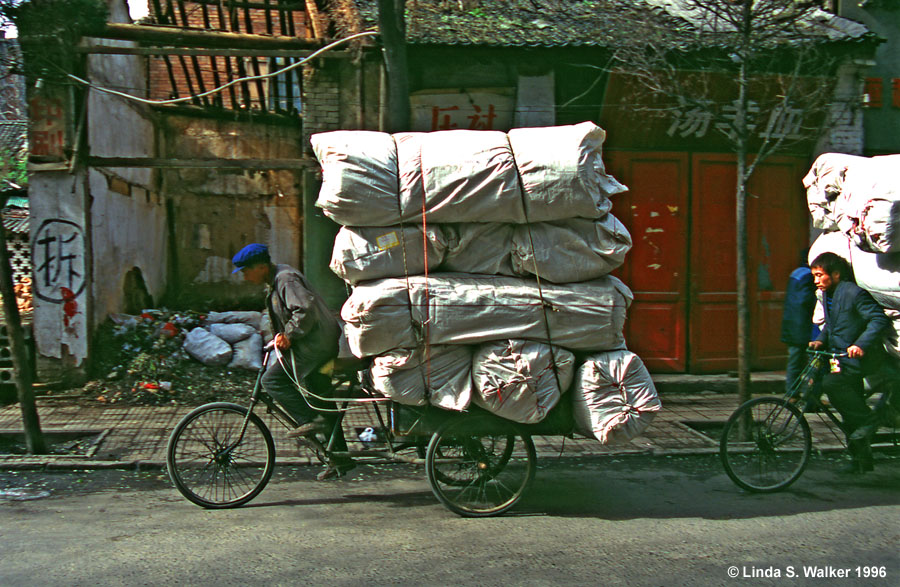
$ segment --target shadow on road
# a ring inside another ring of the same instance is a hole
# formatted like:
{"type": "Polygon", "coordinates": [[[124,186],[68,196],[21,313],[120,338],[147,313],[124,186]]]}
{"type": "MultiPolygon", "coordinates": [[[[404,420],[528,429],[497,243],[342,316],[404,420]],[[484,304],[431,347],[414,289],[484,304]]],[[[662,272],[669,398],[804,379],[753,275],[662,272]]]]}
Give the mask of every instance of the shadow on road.
{"type": "Polygon", "coordinates": [[[610,520],[649,518],[672,519],[676,518],[737,519],[767,517],[900,504],[900,458],[879,459],[875,471],[859,477],[846,477],[835,473],[839,460],[835,458],[816,457],[802,477],[791,487],[779,493],[761,494],[745,492],[734,485],[725,474],[715,455],[704,457],[634,457],[587,462],[557,463],[540,468],[534,483],[512,515],[541,515],[571,517],[593,517],[610,520]]]}

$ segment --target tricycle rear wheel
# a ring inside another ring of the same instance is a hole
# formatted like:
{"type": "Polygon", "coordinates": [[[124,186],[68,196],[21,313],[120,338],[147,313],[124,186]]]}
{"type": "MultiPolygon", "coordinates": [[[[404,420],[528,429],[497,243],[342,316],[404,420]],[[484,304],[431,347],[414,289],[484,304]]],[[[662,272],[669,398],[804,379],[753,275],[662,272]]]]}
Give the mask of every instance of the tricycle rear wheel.
{"type": "Polygon", "coordinates": [[[453,512],[466,517],[484,517],[502,514],[518,502],[534,478],[536,467],[536,453],[532,439],[516,423],[484,415],[450,419],[433,434],[426,455],[426,468],[429,482],[433,492],[440,502],[453,512]]]}

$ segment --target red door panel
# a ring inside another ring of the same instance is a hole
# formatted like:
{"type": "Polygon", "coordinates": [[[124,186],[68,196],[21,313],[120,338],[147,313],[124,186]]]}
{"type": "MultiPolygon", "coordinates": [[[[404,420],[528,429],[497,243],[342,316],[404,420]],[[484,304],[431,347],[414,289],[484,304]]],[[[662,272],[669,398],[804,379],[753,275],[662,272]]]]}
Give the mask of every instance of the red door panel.
{"type": "Polygon", "coordinates": [[[634,243],[624,265],[615,273],[634,291],[635,299],[629,311],[626,327],[626,339],[629,348],[641,357],[650,370],[657,372],[684,372],[687,365],[686,356],[688,216],[688,156],[681,153],[649,153],[607,152],[606,157],[608,171],[630,188],[628,192],[614,197],[613,214],[628,228],[634,243]]]}
{"type": "Polygon", "coordinates": [[[691,293],[689,337],[690,359],[690,371],[696,373],[732,370],[736,368],[736,293],[735,276],[736,258],[735,235],[736,228],[735,211],[736,170],[732,158],[725,155],[694,155],[692,162],[692,206],[691,269],[690,283],[691,293]]]}

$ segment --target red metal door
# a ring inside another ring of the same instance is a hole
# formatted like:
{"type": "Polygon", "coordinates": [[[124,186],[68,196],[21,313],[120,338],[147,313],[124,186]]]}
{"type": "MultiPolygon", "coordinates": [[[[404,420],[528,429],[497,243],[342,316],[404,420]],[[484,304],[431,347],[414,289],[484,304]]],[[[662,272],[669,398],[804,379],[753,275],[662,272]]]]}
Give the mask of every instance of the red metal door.
{"type": "Polygon", "coordinates": [[[687,320],[688,205],[689,170],[687,153],[648,153],[606,152],[607,170],[629,187],[629,192],[614,197],[613,213],[628,229],[635,243],[624,266],[616,273],[634,291],[635,299],[629,311],[625,334],[629,349],[640,355],[648,368],[655,372],[685,372],[687,364],[686,338],[687,320]]]}

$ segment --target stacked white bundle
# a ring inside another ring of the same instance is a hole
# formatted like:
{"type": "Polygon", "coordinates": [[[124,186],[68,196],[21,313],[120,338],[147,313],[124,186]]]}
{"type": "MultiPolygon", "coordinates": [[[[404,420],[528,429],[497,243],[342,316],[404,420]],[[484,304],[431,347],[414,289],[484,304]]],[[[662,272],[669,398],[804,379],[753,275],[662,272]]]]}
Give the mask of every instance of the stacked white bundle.
{"type": "Polygon", "coordinates": [[[828,231],[839,230],[854,244],[862,250],[873,253],[888,253],[900,251],[900,175],[897,171],[900,166],[900,155],[883,156],[868,158],[842,154],[828,153],[820,155],[803,181],[807,191],[807,201],[815,227],[828,231]]]}
{"type": "Polygon", "coordinates": [[[464,411],[471,401],[503,417],[525,423],[540,422],[569,388],[576,366],[572,350],[590,353],[625,348],[623,327],[632,292],[609,272],[620,266],[633,241],[625,228],[611,213],[610,196],[627,189],[605,172],[600,154],[605,132],[591,122],[564,127],[515,129],[507,133],[491,131],[451,131],[395,134],[342,131],[314,135],[311,142],[323,168],[323,183],[317,204],[330,218],[343,225],[334,245],[331,268],[354,289],[341,311],[349,350],[357,357],[374,357],[370,375],[374,388],[399,402],[464,411]]]}
{"type": "Polygon", "coordinates": [[[900,346],[897,342],[900,331],[900,175],[895,171],[900,163],[900,155],[868,158],[837,154],[826,154],[819,157],[804,180],[815,226],[829,229],[820,235],[810,248],[809,262],[826,251],[838,254],[850,263],[857,284],[871,293],[874,299],[885,308],[885,313],[891,318],[894,328],[885,341],[885,348],[893,355],[900,357],[900,346]],[[813,205],[813,198],[827,200],[827,205],[813,205]]]}

